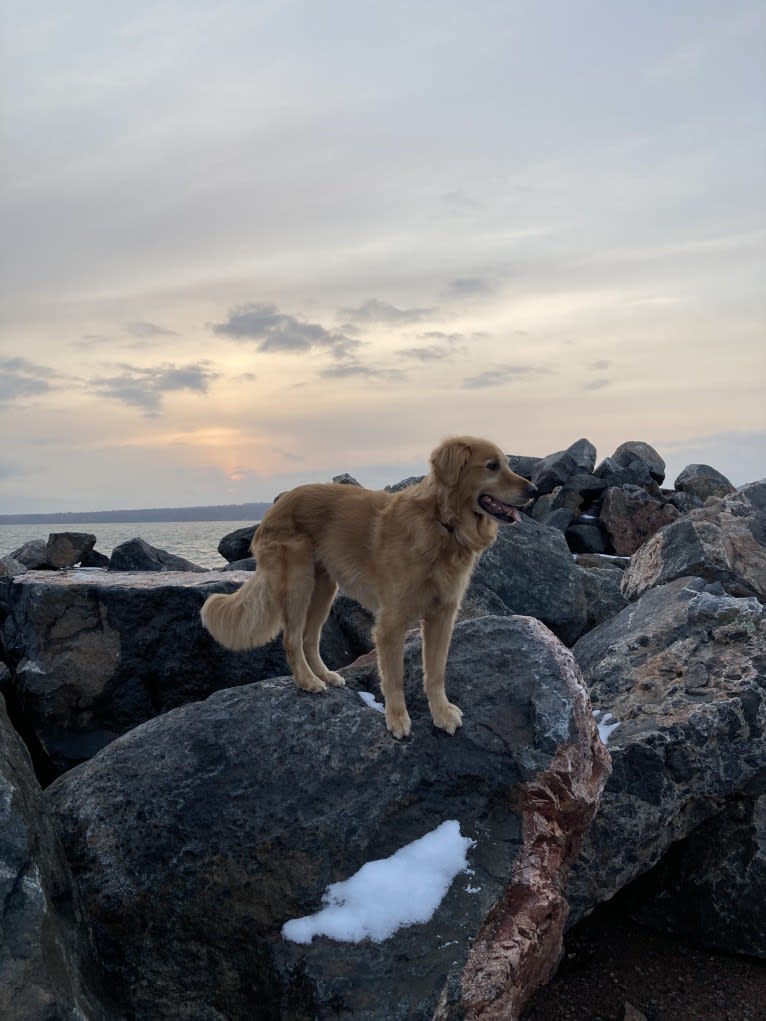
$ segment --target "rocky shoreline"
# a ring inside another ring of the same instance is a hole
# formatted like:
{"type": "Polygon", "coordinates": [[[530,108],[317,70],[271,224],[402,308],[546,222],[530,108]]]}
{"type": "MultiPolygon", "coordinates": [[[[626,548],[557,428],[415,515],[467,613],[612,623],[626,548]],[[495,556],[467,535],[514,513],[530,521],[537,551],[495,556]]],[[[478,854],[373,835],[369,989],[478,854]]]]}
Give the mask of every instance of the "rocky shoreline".
{"type": "MultiPolygon", "coordinates": [[[[645,443],[625,443],[597,466],[594,445],[583,439],[543,459],[509,456],[511,467],[535,481],[539,494],[519,525],[505,529],[480,561],[466,596],[450,654],[448,684],[466,713],[466,727],[453,739],[421,722],[412,740],[395,744],[360,693],[377,692],[369,613],[344,596],[337,600],[323,637],[323,658],[346,676],[347,688],[322,698],[301,695],[288,680],[280,641],[250,653],[227,653],[198,625],[199,606],[212,591],[231,591],[247,577],[250,528],[224,537],[219,548],[230,569],[210,572],[136,539],[103,557],[92,534],[59,533],[0,558],[0,685],[9,713],[0,712],[0,888],[2,908],[0,1014],[23,1021],[296,1018],[517,1019],[531,994],[556,970],[565,929],[641,877],[652,875],[632,910],[642,921],[719,949],[766,959],[766,479],[737,489],[710,466],[690,466],[666,489],[662,457],[645,443]],[[457,879],[430,922],[402,928],[385,942],[337,943],[323,936],[302,947],[279,936],[285,920],[318,910],[328,885],[428,832],[444,819],[455,819],[472,843],[469,881],[457,879]]],[[[408,702],[420,713],[419,635],[407,645],[408,702]]]]}

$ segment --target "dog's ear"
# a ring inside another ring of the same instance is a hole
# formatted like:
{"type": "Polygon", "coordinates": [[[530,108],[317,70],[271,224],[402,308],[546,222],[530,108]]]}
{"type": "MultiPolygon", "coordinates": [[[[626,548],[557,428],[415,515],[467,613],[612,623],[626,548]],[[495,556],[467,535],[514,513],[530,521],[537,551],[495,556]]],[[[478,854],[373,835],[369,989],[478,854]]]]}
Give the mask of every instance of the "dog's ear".
{"type": "Polygon", "coordinates": [[[471,447],[461,439],[451,439],[443,442],[431,455],[430,463],[435,476],[443,484],[450,487],[454,486],[457,482],[461,472],[468,463],[472,454],[471,447]]]}

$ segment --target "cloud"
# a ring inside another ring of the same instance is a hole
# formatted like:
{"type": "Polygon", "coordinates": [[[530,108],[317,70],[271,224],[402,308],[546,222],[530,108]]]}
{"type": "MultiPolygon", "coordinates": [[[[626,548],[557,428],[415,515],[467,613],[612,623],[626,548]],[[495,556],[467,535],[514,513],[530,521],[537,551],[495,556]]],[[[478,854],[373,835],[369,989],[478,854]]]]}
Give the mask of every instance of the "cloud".
{"type": "Polygon", "coordinates": [[[391,304],[374,299],[370,299],[356,309],[344,309],[342,315],[356,323],[402,325],[419,322],[429,318],[434,312],[434,308],[414,308],[402,309],[391,304]]]}
{"type": "Polygon", "coordinates": [[[147,416],[154,417],[161,411],[163,397],[166,393],[183,390],[207,394],[210,384],[219,376],[210,369],[210,362],[200,362],[178,367],[168,364],[146,369],[123,364],[118,366],[119,374],[90,380],[90,386],[102,395],[142,409],[147,416]]]}
{"type": "Polygon", "coordinates": [[[328,367],[320,372],[321,378],[336,379],[355,377],[378,380],[386,382],[398,382],[406,379],[406,374],[399,369],[385,369],[372,366],[368,366],[356,361],[352,361],[328,367]]]}
{"type": "Polygon", "coordinates": [[[593,391],[604,388],[610,384],[611,380],[604,378],[597,378],[584,385],[584,390],[593,391]]]}
{"type": "Polygon", "coordinates": [[[126,324],[126,330],[133,336],[139,338],[151,338],[161,336],[177,336],[176,332],[157,325],[150,322],[141,321],[131,322],[126,324]]]}
{"type": "Polygon", "coordinates": [[[460,298],[469,298],[486,296],[493,292],[494,288],[488,280],[478,277],[466,277],[455,279],[449,282],[447,289],[450,296],[460,298]]]}
{"type": "Polygon", "coordinates": [[[525,365],[506,365],[495,367],[463,381],[463,388],[472,389],[480,389],[501,386],[521,378],[536,375],[548,374],[550,370],[541,367],[525,365]]]}
{"type": "Polygon", "coordinates": [[[275,305],[267,303],[242,305],[232,310],[226,322],[212,325],[216,334],[237,340],[254,341],[258,350],[266,352],[280,351],[301,352],[316,349],[326,349],[336,358],[348,357],[359,346],[359,342],[340,332],[332,331],[317,323],[305,322],[291,315],[279,312],[275,305]]]}
{"type": "Polygon", "coordinates": [[[52,389],[52,380],[59,376],[55,371],[44,366],[38,365],[20,357],[0,360],[0,404],[7,404],[13,401],[36,396],[46,393],[52,389]]]}
{"type": "Polygon", "coordinates": [[[434,341],[434,343],[424,344],[400,349],[396,352],[399,357],[426,362],[444,359],[455,353],[459,345],[465,342],[467,338],[464,334],[456,333],[449,334],[439,331],[430,331],[420,335],[419,339],[434,341]]]}
{"type": "Polygon", "coordinates": [[[608,360],[598,360],[590,363],[589,368],[596,370],[605,370],[611,367],[612,362],[608,360]]]}

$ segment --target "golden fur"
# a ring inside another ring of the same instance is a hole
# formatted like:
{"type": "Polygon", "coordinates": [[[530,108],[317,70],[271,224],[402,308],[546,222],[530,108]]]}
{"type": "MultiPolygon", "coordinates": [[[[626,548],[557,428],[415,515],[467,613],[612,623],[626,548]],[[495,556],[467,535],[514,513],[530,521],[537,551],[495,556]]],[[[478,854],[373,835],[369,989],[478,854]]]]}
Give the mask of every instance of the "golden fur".
{"type": "Polygon", "coordinates": [[[320,632],[339,586],[376,615],[374,632],[387,726],[396,739],[411,733],[403,690],[403,649],[406,630],[416,621],[422,621],[424,685],[434,724],[452,735],[461,726],[462,712],[445,697],[444,671],[455,618],[474,565],[482,551],[496,539],[498,521],[518,521],[518,508],[534,494],[534,486],[508,468],[506,458],[497,446],[481,438],[457,437],[445,441],[431,454],[429,474],[418,484],[393,494],[340,484],[309,484],[286,493],[270,508],[256,532],[252,548],[258,565],[254,576],[232,595],[214,594],[207,599],[201,611],[203,625],[227,649],[249,649],[266,643],[282,631],[285,651],[297,686],[314,693],[345,684],[342,676],[328,669],[319,655],[320,632]]]}

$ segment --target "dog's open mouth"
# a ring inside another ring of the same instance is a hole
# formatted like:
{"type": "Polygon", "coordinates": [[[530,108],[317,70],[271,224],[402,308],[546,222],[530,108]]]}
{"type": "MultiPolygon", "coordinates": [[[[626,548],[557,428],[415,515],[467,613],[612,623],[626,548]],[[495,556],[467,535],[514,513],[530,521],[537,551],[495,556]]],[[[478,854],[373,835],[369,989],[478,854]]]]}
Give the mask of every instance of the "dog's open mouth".
{"type": "Polygon", "coordinates": [[[508,523],[515,523],[520,521],[521,516],[517,508],[511,505],[504,503],[488,494],[481,494],[478,499],[478,503],[485,512],[497,520],[508,523]]]}

